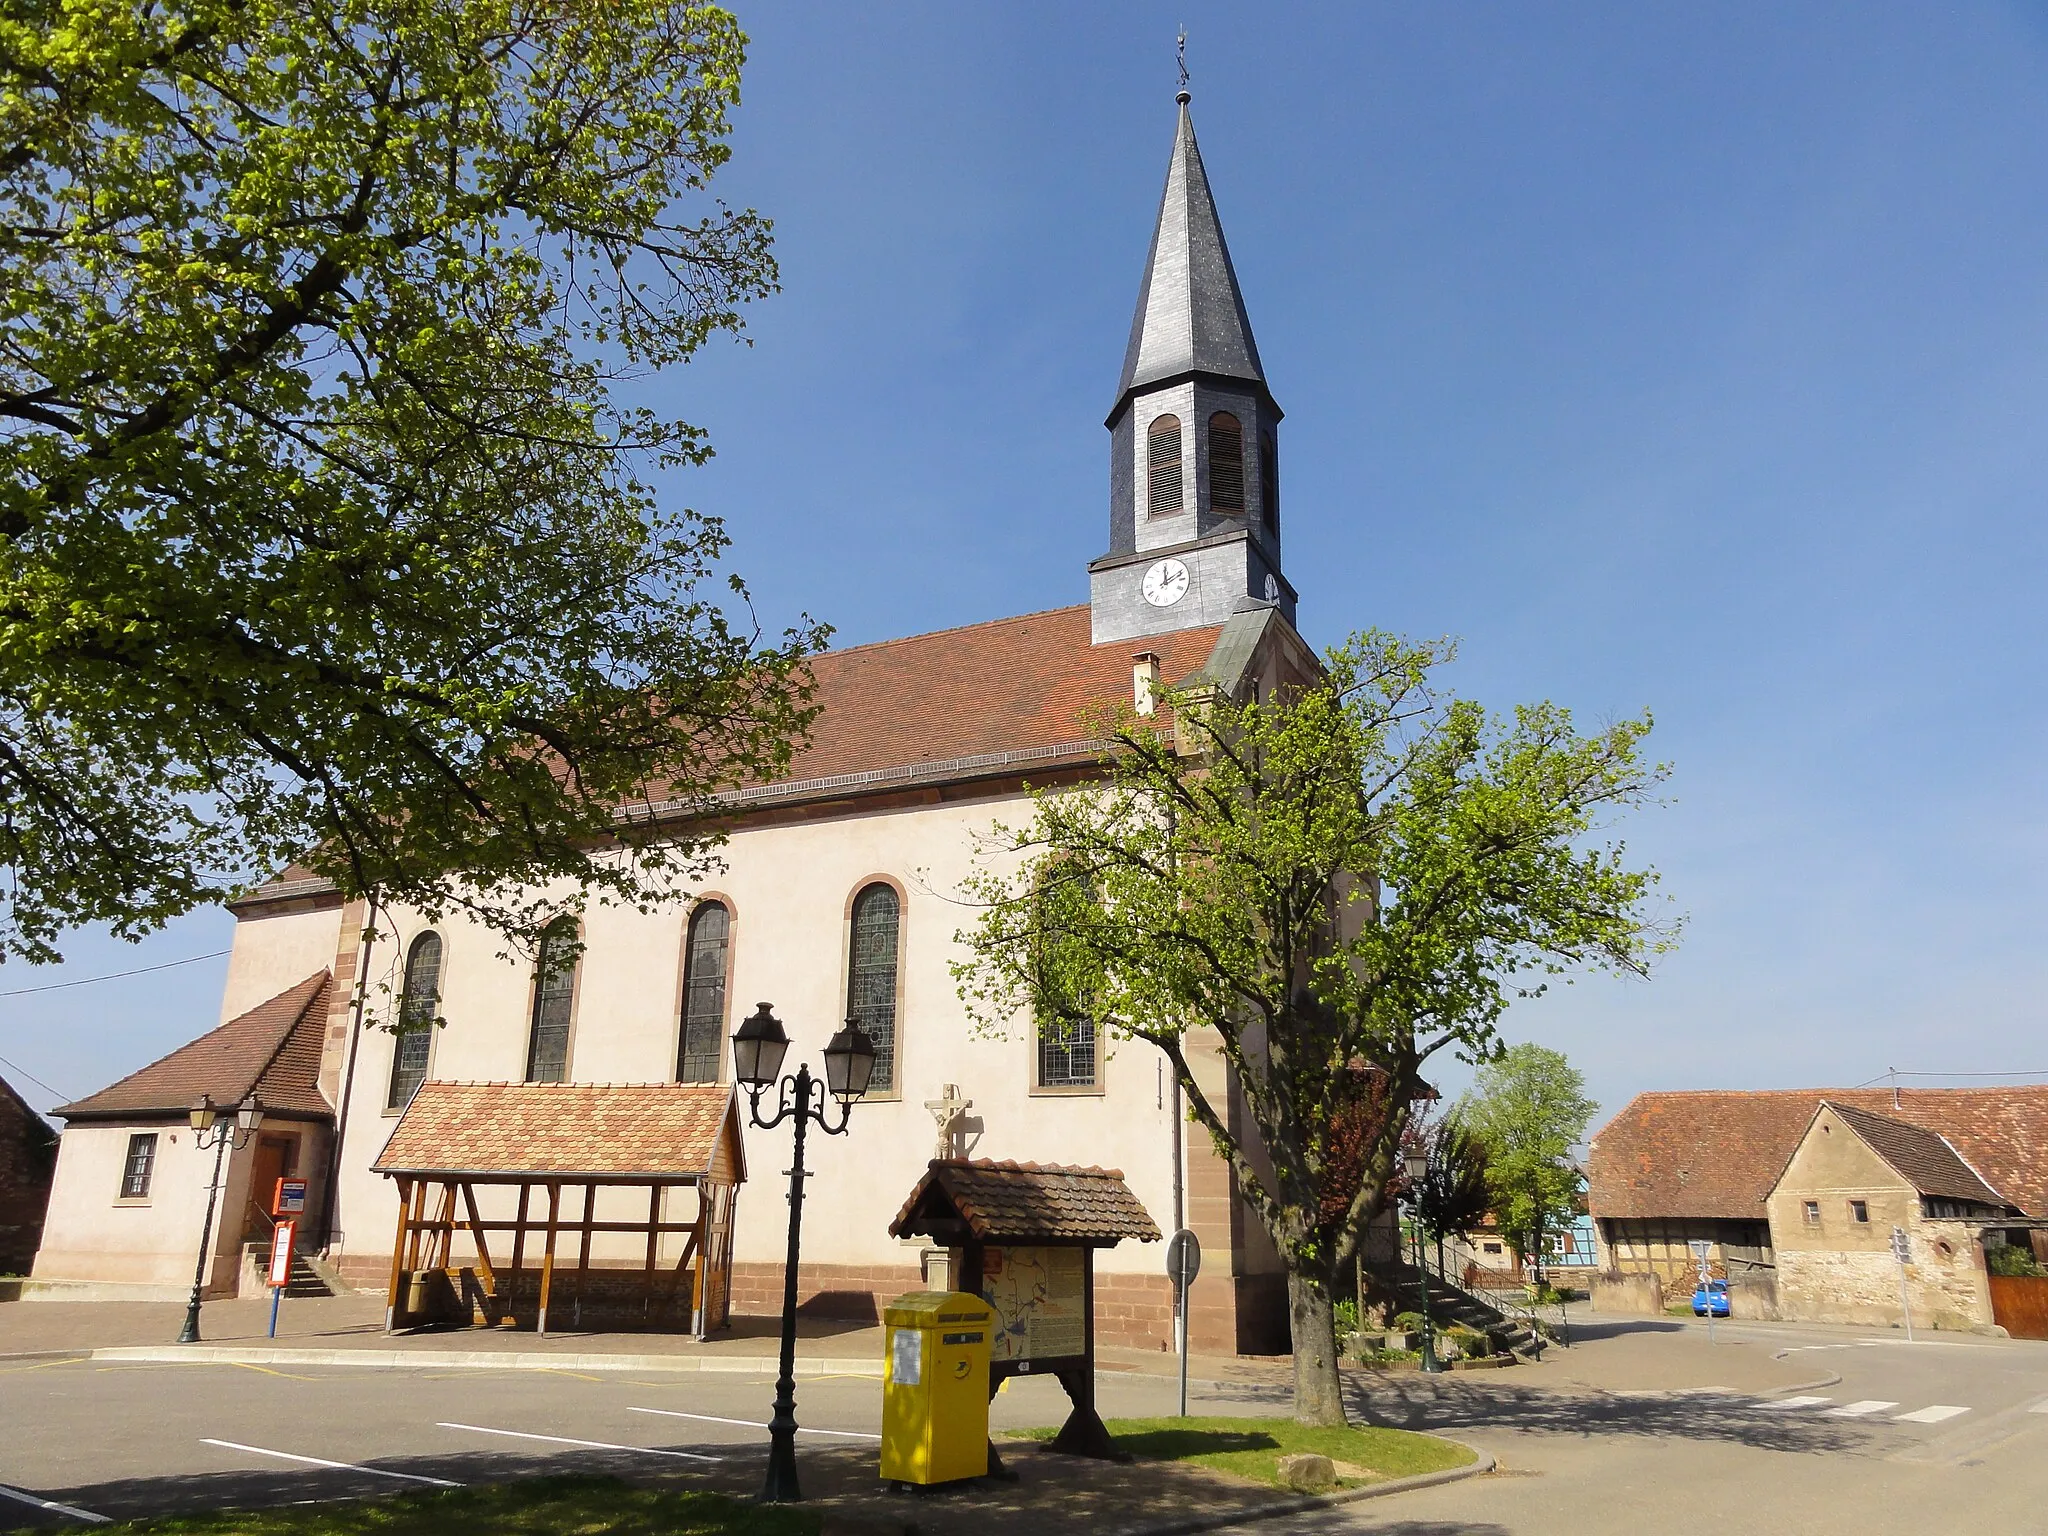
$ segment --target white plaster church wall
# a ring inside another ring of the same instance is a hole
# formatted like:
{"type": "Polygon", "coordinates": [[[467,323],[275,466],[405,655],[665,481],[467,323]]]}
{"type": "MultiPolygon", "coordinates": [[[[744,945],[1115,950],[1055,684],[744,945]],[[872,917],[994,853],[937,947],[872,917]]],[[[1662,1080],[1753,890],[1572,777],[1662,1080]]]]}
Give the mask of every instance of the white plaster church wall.
{"type": "Polygon", "coordinates": [[[223,993],[220,1022],[225,1024],[323,970],[334,968],[342,930],[342,910],[331,898],[326,905],[306,910],[253,914],[239,918],[223,993]]]}
{"type": "MultiPolygon", "coordinates": [[[[958,891],[973,862],[975,838],[995,820],[1024,821],[1029,803],[1013,797],[854,814],[737,831],[722,854],[727,868],[705,882],[733,911],[726,1033],[762,999],[771,1001],[793,1040],[789,1069],[806,1059],[818,1070],[823,1046],[844,1015],[848,906],[855,891],[877,877],[893,880],[904,893],[898,1026],[899,1089],[858,1104],[846,1137],[812,1139],[804,1247],[805,1264],[872,1266],[916,1263],[915,1251],[886,1236],[886,1227],[932,1153],[936,1126],[924,1103],[955,1082],[973,1103],[972,1155],[1119,1167],[1163,1230],[1172,1224],[1171,1101],[1153,1048],[1128,1040],[1111,1048],[1096,1092],[1033,1091],[1032,1040],[1020,1026],[1006,1040],[973,1037],[947,965],[961,954],[953,936],[974,917],[958,891]]],[[[674,1079],[684,938],[688,901],[649,914],[595,906],[586,916],[568,1068],[577,1081],[639,1083],[674,1079]]],[[[428,1075],[436,1080],[515,1080],[525,1075],[532,965],[502,958],[503,941],[475,924],[439,924],[444,946],[442,1013],[447,1022],[433,1042],[428,1075]]],[[[362,1272],[372,1259],[388,1263],[398,1207],[391,1182],[370,1171],[398,1118],[385,1108],[395,1037],[371,1028],[359,1045],[339,1213],[344,1252],[362,1272]]],[[[748,1183],[740,1198],[736,1260],[780,1264],[785,1237],[783,1193],[790,1129],[747,1132],[748,1183]]],[[[1151,1274],[1161,1262],[1154,1248],[1128,1245],[1101,1256],[1103,1270],[1151,1274]]],[[[381,969],[427,927],[415,914],[400,912],[381,969]]],[[[244,924],[236,948],[267,943],[271,924],[244,924]]]]}

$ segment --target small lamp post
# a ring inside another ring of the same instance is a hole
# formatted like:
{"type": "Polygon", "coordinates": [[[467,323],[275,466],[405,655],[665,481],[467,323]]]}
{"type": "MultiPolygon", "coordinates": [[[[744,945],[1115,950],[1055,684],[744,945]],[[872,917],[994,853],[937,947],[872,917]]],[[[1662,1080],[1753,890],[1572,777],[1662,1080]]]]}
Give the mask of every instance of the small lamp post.
{"type": "Polygon", "coordinates": [[[825,1082],[818,1082],[803,1062],[792,1077],[779,1079],[779,1105],[774,1116],[763,1118],[760,1101],[769,1084],[777,1082],[790,1041],[768,1002],[762,1002],[732,1036],[736,1079],[749,1093],[751,1121],[756,1128],[771,1129],[786,1120],[794,1120],[794,1151],[789,1198],[790,1209],[784,1291],[779,1375],[770,1426],[771,1448],[762,1496],[763,1502],[792,1502],[801,1500],[794,1450],[796,1426],[793,1380],[801,1220],[806,1126],[812,1119],[827,1136],[846,1132],[852,1104],[866,1092],[875,1066],[876,1049],[863,1030],[850,1019],[824,1048],[825,1082]],[[842,1110],[836,1126],[828,1118],[827,1095],[838,1100],[842,1110]]]}
{"type": "Polygon", "coordinates": [[[1415,1147],[1404,1154],[1404,1169],[1409,1200],[1423,1324],[1423,1339],[1420,1368],[1424,1373],[1438,1373],[1442,1367],[1435,1354],[1430,1308],[1426,1257],[1422,1229],[1421,1190],[1428,1173],[1428,1153],[1415,1147]]]}
{"type": "Polygon", "coordinates": [[[239,1105],[227,1110],[215,1106],[209,1095],[203,1095],[192,1105],[189,1115],[197,1146],[203,1151],[211,1145],[216,1153],[193,1284],[184,1325],[177,1342],[184,1344],[200,1342],[199,1322],[203,1288],[207,1270],[212,1227],[225,1153],[230,1144],[239,1151],[256,1134],[263,1120],[263,1109],[252,1091],[239,1105]]]}

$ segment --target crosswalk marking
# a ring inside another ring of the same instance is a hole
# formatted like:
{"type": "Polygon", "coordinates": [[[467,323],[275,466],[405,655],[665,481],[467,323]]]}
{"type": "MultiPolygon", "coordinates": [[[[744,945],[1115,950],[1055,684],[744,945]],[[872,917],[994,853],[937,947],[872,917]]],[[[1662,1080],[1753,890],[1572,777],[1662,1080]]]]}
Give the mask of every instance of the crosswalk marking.
{"type": "Polygon", "coordinates": [[[1936,1404],[1911,1412],[1895,1415],[1895,1421],[1900,1422],[1933,1424],[1954,1418],[1970,1411],[1968,1407],[1936,1404]]]}
{"type": "Polygon", "coordinates": [[[1825,1416],[1851,1418],[1863,1417],[1900,1406],[1896,1401],[1880,1400],[1860,1400],[1832,1410],[1825,1416]]]}
{"type": "Polygon", "coordinates": [[[1766,1401],[1758,1405],[1765,1411],[1790,1411],[1820,1406],[1832,1402],[1831,1398],[1823,1396],[1795,1396],[1787,1398],[1766,1401]]]}

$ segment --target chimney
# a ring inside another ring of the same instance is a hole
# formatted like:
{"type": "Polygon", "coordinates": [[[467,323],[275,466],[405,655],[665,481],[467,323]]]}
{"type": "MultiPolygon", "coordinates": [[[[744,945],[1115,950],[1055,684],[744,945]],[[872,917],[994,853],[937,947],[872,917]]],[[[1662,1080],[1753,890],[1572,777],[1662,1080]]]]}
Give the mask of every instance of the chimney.
{"type": "Polygon", "coordinates": [[[1150,716],[1155,712],[1157,694],[1160,682],[1160,659],[1157,654],[1148,651],[1136,653],[1133,660],[1133,699],[1136,712],[1142,716],[1150,716]]]}

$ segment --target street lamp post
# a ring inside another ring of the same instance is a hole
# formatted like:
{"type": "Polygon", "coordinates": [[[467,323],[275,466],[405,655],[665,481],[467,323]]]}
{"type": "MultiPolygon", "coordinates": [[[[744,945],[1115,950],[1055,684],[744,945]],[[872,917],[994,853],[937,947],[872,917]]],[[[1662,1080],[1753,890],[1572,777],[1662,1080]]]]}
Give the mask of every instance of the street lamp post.
{"type": "Polygon", "coordinates": [[[762,1002],[732,1036],[736,1079],[749,1093],[751,1121],[756,1128],[771,1129],[787,1120],[794,1120],[794,1150],[789,1197],[790,1210],[782,1317],[780,1368],[770,1426],[771,1446],[762,1501],[792,1502],[801,1500],[794,1450],[795,1420],[794,1365],[800,1236],[806,1131],[811,1120],[827,1135],[845,1134],[853,1102],[865,1094],[875,1066],[875,1048],[862,1029],[850,1019],[824,1048],[825,1082],[818,1082],[803,1062],[792,1077],[780,1079],[778,1109],[771,1118],[761,1115],[761,1098],[768,1085],[776,1082],[790,1041],[768,1003],[762,1002]],[[839,1101],[842,1113],[836,1126],[828,1120],[827,1094],[839,1101]]]}
{"type": "Polygon", "coordinates": [[[255,1135],[263,1119],[262,1107],[253,1092],[231,1111],[217,1108],[206,1094],[192,1105],[189,1119],[200,1151],[213,1146],[216,1154],[187,1314],[178,1340],[180,1344],[200,1343],[199,1322],[203,1288],[207,1271],[212,1227],[225,1153],[230,1145],[239,1150],[255,1135]]]}
{"type": "Polygon", "coordinates": [[[1420,1148],[1405,1153],[1404,1169],[1411,1212],[1415,1258],[1421,1302],[1423,1334],[1420,1368],[1424,1373],[1437,1373],[1443,1369],[1435,1354],[1422,1226],[1421,1191],[1428,1172],[1428,1154],[1420,1148]]]}

